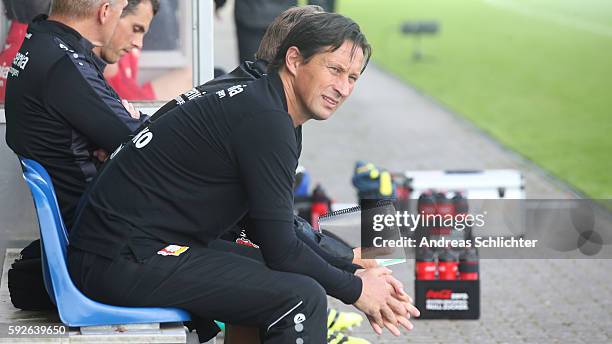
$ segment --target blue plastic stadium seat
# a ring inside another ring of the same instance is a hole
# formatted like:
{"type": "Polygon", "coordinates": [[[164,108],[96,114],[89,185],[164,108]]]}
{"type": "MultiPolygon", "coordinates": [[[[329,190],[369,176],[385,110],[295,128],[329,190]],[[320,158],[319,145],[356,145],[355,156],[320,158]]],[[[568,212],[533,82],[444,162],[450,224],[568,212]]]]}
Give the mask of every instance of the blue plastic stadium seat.
{"type": "Polygon", "coordinates": [[[24,178],[29,187],[33,197],[39,224],[42,246],[42,255],[44,278],[45,285],[50,296],[57,306],[60,318],[64,324],[74,327],[123,324],[176,322],[189,321],[190,317],[189,313],[181,309],[173,308],[132,307],[123,307],[107,305],[91,300],[78,290],[69,276],[66,259],[68,242],[67,230],[62,219],[51,179],[45,169],[36,161],[20,158],[24,178]]]}

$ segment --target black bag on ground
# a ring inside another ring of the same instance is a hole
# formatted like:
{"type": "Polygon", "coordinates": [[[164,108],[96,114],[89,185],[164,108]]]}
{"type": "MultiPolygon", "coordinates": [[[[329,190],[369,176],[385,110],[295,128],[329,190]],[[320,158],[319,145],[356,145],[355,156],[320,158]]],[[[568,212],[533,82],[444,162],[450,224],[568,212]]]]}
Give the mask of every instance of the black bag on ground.
{"type": "Polygon", "coordinates": [[[51,310],[56,308],[52,302],[45,288],[44,284],[42,266],[40,240],[36,240],[23,249],[20,254],[20,257],[15,260],[8,272],[8,287],[12,304],[17,308],[30,311],[51,310]]]}

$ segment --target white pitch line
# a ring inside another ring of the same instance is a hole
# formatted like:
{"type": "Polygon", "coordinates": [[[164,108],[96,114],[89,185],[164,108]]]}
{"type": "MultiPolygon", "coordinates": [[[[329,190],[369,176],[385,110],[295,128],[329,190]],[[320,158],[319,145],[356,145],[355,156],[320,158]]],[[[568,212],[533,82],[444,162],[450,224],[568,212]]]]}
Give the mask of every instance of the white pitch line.
{"type": "Polygon", "coordinates": [[[520,4],[511,0],[483,0],[483,2],[489,5],[524,15],[554,22],[560,25],[577,29],[591,33],[608,37],[612,37],[612,28],[608,26],[590,22],[572,17],[557,13],[552,13],[537,11],[530,8],[523,4],[520,4]]]}

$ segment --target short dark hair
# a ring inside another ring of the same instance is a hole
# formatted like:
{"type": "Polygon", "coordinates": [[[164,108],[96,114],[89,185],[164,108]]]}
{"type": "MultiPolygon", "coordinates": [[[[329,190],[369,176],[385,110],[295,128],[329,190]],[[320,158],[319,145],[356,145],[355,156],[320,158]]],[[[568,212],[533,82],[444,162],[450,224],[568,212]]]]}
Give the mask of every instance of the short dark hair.
{"type": "Polygon", "coordinates": [[[361,31],[359,25],[349,18],[335,13],[320,13],[320,14],[309,16],[307,20],[301,20],[293,27],[281,45],[274,59],[268,66],[268,71],[278,71],[284,64],[286,54],[289,48],[293,46],[297,47],[306,63],[316,54],[323,52],[324,48],[330,51],[335,51],[343,45],[345,41],[352,41],[354,44],[352,54],[357,47],[362,49],[365,61],[362,71],[366,68],[372,53],[372,49],[365,36],[361,31]]]}
{"type": "Polygon", "coordinates": [[[273,22],[268,26],[259,46],[258,50],[255,54],[255,58],[269,62],[273,60],[281,44],[287,36],[289,32],[295,25],[299,21],[306,16],[315,14],[325,12],[321,6],[315,5],[306,5],[308,6],[292,7],[288,9],[275,18],[273,22]]]}
{"type": "Polygon", "coordinates": [[[147,1],[151,4],[153,10],[153,14],[154,16],[158,13],[160,6],[160,0],[128,0],[128,4],[127,5],[123,10],[121,17],[124,17],[128,15],[134,14],[137,6],[141,4],[142,2],[147,1]]]}
{"type": "Polygon", "coordinates": [[[49,14],[51,6],[51,0],[3,0],[4,8],[7,19],[16,21],[27,24],[39,14],[49,14]]]}

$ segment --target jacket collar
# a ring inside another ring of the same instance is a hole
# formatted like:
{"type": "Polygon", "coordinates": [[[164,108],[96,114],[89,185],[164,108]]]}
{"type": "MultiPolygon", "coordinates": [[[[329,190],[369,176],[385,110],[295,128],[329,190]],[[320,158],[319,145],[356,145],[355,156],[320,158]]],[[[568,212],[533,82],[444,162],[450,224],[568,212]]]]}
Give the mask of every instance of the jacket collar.
{"type": "Polygon", "coordinates": [[[272,72],[267,75],[269,75],[269,79],[273,89],[276,90],[277,93],[281,98],[283,105],[285,111],[288,112],[288,108],[286,96],[284,89],[284,87],[279,75],[277,72],[272,72]]]}
{"type": "Polygon", "coordinates": [[[103,60],[93,53],[94,45],[77,31],[71,27],[59,22],[51,20],[48,20],[48,16],[43,14],[36,17],[32,22],[29,28],[39,31],[51,32],[51,33],[56,35],[78,53],[85,55],[89,60],[93,62],[100,71],[103,71],[107,64],[103,60]]]}
{"type": "Polygon", "coordinates": [[[71,27],[57,21],[49,20],[47,15],[40,15],[33,19],[32,27],[36,28],[38,27],[55,34],[64,39],[69,40],[71,44],[78,43],[82,49],[87,50],[93,49],[94,45],[90,41],[85,38],[77,31],[71,27]]]}

